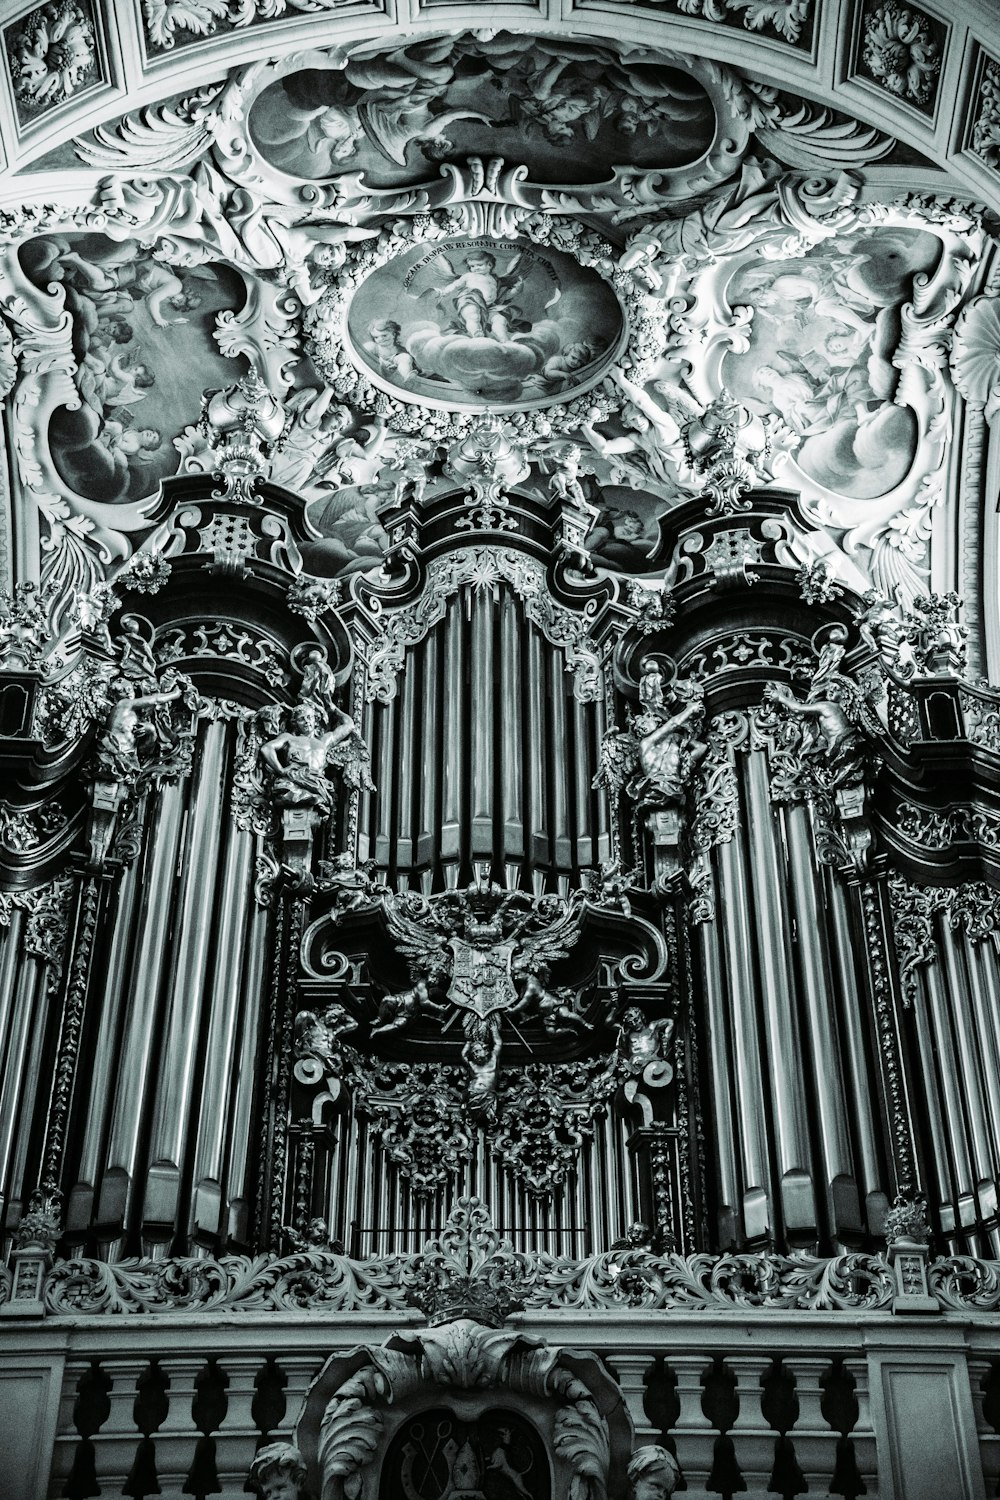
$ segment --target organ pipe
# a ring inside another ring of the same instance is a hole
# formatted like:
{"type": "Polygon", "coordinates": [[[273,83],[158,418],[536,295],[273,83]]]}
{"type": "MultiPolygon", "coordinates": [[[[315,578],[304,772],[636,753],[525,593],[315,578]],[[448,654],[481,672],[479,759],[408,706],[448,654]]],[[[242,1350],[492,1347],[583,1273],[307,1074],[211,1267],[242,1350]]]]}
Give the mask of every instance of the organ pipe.
{"type": "Polygon", "coordinates": [[[789,1228],[814,1229],[816,1222],[814,1190],[806,1168],[809,1161],[808,1125],[801,1082],[802,1054],[798,1020],[793,1003],[792,970],[785,904],[782,898],[784,887],[776,846],[766,761],[762,753],[753,752],[747,756],[748,786],[748,822],[751,848],[753,905],[762,996],[777,1167],[780,1174],[784,1216],[789,1228]]]}
{"type": "MultiPolygon", "coordinates": [[[[235,1075],[232,1082],[231,1124],[228,1137],[225,1175],[228,1203],[227,1239],[238,1245],[248,1244],[251,1185],[249,1178],[251,1158],[252,1120],[260,1038],[259,998],[265,993],[269,927],[268,912],[248,902],[247,933],[247,951],[244,968],[238,1032],[239,1043],[234,1062],[235,1075]]],[[[227,1066],[229,1059],[220,1059],[220,1066],[227,1066]]],[[[259,854],[259,841],[254,852],[259,854]]]]}
{"type": "Polygon", "coordinates": [[[732,1106],[733,1063],[729,1045],[730,1029],[725,1007],[725,995],[717,936],[708,923],[702,922],[696,928],[704,986],[709,1056],[708,1082],[711,1092],[712,1142],[717,1164],[716,1198],[718,1206],[720,1245],[724,1249],[738,1239],[740,1189],[737,1157],[738,1139],[732,1106]]]}
{"type": "Polygon", "coordinates": [[[230,825],[222,865],[222,879],[218,891],[221,909],[217,916],[217,938],[214,959],[208,978],[208,1016],[201,1104],[197,1117],[193,1172],[194,1192],[190,1216],[190,1232],[197,1237],[210,1237],[212,1242],[224,1228],[222,1206],[224,1148],[234,1080],[231,1061],[235,1048],[246,934],[247,903],[251,892],[251,835],[230,825]]]}
{"type": "Polygon", "coordinates": [[[802,982],[806,1026],[813,1065],[811,1072],[815,1085],[815,1101],[823,1185],[829,1197],[830,1216],[835,1232],[860,1230],[860,1214],[847,1126],[843,1072],[833,1010],[829,1002],[832,991],[826,916],[817,899],[814,850],[807,808],[800,804],[786,809],[793,909],[797,928],[797,949],[802,982]]]}
{"type": "Polygon", "coordinates": [[[866,1053],[861,992],[857,980],[849,913],[842,887],[826,871],[827,909],[831,915],[833,964],[833,994],[840,1002],[837,1007],[838,1031],[843,1043],[846,1095],[855,1127],[853,1144],[870,1218],[873,1209],[882,1209],[887,1203],[883,1185],[884,1173],[878,1147],[878,1132],[872,1086],[872,1070],[866,1053]]]}
{"type": "Polygon", "coordinates": [[[186,790],[182,785],[169,784],[158,790],[153,821],[148,837],[149,857],[143,871],[143,887],[148,899],[130,969],[127,991],[128,997],[106,1166],[100,1190],[98,1219],[114,1233],[122,1231],[133,1198],[144,1100],[153,1085],[150,1077],[155,1043],[159,1035],[158,1016],[161,984],[167,961],[167,939],[186,790]]]}
{"type": "Polygon", "coordinates": [[[95,999],[99,1018],[90,1087],[84,1101],[84,1113],[80,1128],[80,1158],[76,1183],[69,1196],[67,1211],[67,1228],[70,1233],[82,1233],[88,1229],[93,1215],[95,1192],[102,1164],[102,1153],[117,1073],[122,1063],[120,1047],[126,1007],[126,981],[130,951],[134,937],[140,888],[138,859],[123,870],[118,883],[118,906],[109,914],[112,925],[111,938],[103,971],[103,986],[97,981],[95,999]]]}
{"type": "Polygon", "coordinates": [[[720,893],[719,902],[722,912],[734,1053],[739,1086],[737,1092],[740,1149],[742,1158],[744,1235],[751,1242],[767,1237],[772,1229],[766,1121],[762,1104],[763,1080],[763,1050],[749,958],[753,948],[747,899],[748,875],[741,840],[738,836],[719,846],[720,893]]]}
{"type": "Polygon", "coordinates": [[[473,858],[490,858],[493,852],[493,819],[494,799],[493,766],[495,746],[494,735],[494,699],[495,683],[493,653],[493,613],[492,598],[477,590],[473,593],[471,601],[472,622],[471,635],[471,796],[470,806],[471,852],[473,858]]]}
{"type": "Polygon", "coordinates": [[[203,1003],[202,983],[213,933],[213,912],[216,890],[215,870],[221,839],[226,725],[220,722],[208,724],[203,732],[196,788],[181,859],[179,895],[175,910],[175,930],[164,1021],[164,1048],[161,1058],[152,1123],[144,1214],[145,1223],[174,1229],[179,1203],[184,1152],[191,1121],[191,1108],[203,1003]]]}

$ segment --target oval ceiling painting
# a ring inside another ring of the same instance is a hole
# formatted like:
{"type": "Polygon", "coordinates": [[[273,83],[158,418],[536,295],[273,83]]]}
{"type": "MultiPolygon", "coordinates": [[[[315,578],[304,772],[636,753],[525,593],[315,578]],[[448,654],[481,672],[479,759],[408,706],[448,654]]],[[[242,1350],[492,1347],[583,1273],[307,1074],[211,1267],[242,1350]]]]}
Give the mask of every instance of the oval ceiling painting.
{"type": "Polygon", "coordinates": [[[354,355],[383,389],[450,407],[522,407],[571,398],[600,379],[621,347],[626,330],[622,308],[610,286],[595,272],[582,268],[570,255],[526,242],[464,238],[431,245],[423,244],[375,271],[358,289],[348,311],[347,330],[354,355]]]}

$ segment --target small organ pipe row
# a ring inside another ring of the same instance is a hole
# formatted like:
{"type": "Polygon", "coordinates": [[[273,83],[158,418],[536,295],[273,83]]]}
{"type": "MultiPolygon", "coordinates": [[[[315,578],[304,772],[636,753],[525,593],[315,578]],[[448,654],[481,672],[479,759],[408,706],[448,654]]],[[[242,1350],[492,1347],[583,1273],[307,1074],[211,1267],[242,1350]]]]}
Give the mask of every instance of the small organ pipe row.
{"type": "Polygon", "coordinates": [[[373,856],[391,878],[437,890],[470,877],[472,864],[485,862],[532,887],[571,886],[611,850],[603,799],[591,786],[605,725],[603,705],[576,701],[562,650],[547,641],[511,591],[499,586],[497,596],[467,587],[450,600],[445,616],[407,654],[396,698],[371,710],[371,741],[377,795],[361,799],[361,857],[373,856]]]}
{"type": "Polygon", "coordinates": [[[926,1116],[931,1181],[928,1195],[953,1252],[993,1257],[1000,1255],[1000,970],[996,936],[974,937],[965,929],[952,927],[945,914],[934,914],[934,959],[918,967],[916,992],[910,1015],[914,1089],[926,1116]]]}

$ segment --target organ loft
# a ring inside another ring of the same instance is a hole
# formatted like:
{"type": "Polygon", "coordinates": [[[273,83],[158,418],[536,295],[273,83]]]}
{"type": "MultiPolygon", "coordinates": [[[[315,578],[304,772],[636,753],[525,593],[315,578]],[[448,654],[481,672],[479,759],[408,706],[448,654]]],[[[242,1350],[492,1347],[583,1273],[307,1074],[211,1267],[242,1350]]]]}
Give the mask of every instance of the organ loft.
{"type": "Polygon", "coordinates": [[[5,438],[0,510],[0,1498],[264,1496],[264,1500],[664,1500],[669,1495],[981,1500],[1000,1492],[1000,623],[998,611],[1000,28],[986,0],[462,0],[9,0],[0,19],[0,384],[5,438]]]}

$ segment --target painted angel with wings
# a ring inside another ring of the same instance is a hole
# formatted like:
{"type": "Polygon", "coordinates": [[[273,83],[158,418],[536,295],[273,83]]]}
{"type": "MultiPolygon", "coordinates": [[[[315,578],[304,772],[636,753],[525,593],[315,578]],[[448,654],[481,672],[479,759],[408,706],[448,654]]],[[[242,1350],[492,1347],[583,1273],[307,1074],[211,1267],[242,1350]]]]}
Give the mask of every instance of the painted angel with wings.
{"type": "MultiPolygon", "coordinates": [[[[475,248],[463,257],[462,270],[452,264],[443,253],[433,263],[451,277],[446,283],[428,288],[421,295],[433,295],[438,302],[451,301],[457,330],[472,338],[491,338],[508,343],[515,332],[526,331],[529,327],[522,309],[514,300],[524,287],[524,275],[521,269],[523,252],[514,253],[503,270],[497,269],[497,257],[489,251],[475,248]]],[[[552,301],[560,295],[557,290],[552,301]]]]}

